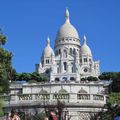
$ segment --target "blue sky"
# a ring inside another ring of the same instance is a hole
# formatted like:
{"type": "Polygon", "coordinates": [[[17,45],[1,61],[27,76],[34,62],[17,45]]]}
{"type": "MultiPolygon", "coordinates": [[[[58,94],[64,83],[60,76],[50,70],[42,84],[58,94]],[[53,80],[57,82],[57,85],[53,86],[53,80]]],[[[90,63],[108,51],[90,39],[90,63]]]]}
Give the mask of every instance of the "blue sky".
{"type": "Polygon", "coordinates": [[[35,64],[40,62],[41,54],[46,44],[46,39],[48,35],[51,40],[51,46],[54,47],[54,45],[56,34],[60,26],[64,23],[65,19],[64,14],[65,16],[65,10],[67,6],[69,8],[70,16],[71,23],[75,26],[78,31],[80,36],[80,41],[82,45],[83,41],[83,35],[86,34],[88,44],[92,50],[93,56],[95,60],[100,60],[101,72],[108,71],[120,71],[120,14],[120,0],[0,0],[0,27],[7,36],[8,37],[8,41],[5,47],[6,48],[13,53],[14,57],[13,58],[13,65],[17,72],[35,72],[35,64]]]}

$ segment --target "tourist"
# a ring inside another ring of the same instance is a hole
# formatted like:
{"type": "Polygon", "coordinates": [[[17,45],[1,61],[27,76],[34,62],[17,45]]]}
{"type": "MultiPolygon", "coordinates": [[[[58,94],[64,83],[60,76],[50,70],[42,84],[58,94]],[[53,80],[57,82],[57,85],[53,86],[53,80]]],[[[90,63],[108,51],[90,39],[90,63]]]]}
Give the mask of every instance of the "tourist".
{"type": "Polygon", "coordinates": [[[13,116],[12,120],[20,120],[20,118],[17,114],[17,112],[15,112],[15,114],[13,116]]]}
{"type": "Polygon", "coordinates": [[[11,120],[9,113],[6,114],[6,119],[4,120],[11,120]]]}
{"type": "Polygon", "coordinates": [[[50,116],[49,120],[58,120],[58,119],[55,112],[51,112],[50,115],[50,116]]]}

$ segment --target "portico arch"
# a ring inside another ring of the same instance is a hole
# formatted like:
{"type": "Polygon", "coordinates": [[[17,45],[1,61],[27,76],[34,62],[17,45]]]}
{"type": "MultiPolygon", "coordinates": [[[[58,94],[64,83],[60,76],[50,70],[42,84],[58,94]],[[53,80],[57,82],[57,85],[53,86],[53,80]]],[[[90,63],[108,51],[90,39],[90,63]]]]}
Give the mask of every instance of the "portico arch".
{"type": "Polygon", "coordinates": [[[76,79],[74,77],[70,77],[70,81],[75,81],[76,79]]]}

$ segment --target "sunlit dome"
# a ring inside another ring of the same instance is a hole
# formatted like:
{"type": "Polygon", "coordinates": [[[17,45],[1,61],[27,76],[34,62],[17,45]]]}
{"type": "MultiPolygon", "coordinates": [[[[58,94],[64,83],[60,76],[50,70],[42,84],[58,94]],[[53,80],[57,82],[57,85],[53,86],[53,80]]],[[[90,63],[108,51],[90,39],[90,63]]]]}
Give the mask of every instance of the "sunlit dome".
{"type": "Polygon", "coordinates": [[[48,37],[47,41],[47,45],[44,50],[43,52],[43,56],[46,57],[51,57],[51,55],[54,55],[54,52],[50,45],[50,39],[48,37]]]}
{"type": "Polygon", "coordinates": [[[75,38],[79,39],[79,37],[78,33],[76,29],[70,22],[69,16],[69,12],[67,8],[66,10],[66,13],[65,14],[66,20],[64,24],[62,25],[58,31],[56,39],[57,38],[58,39],[70,37],[68,38],[72,37],[70,38],[75,38]]]}
{"type": "Polygon", "coordinates": [[[81,54],[84,55],[88,55],[92,56],[91,50],[87,44],[86,41],[86,36],[84,34],[84,43],[81,48],[81,54]]]}

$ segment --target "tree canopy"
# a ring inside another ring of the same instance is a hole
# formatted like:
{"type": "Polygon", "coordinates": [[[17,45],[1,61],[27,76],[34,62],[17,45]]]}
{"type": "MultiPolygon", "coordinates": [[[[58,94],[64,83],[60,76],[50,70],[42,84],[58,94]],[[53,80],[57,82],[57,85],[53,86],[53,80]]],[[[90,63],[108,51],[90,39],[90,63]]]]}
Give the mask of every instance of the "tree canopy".
{"type": "Polygon", "coordinates": [[[100,80],[111,80],[112,82],[111,87],[110,85],[112,92],[120,92],[120,72],[103,72],[99,77],[100,80]]]}
{"type": "Polygon", "coordinates": [[[14,74],[14,76],[12,80],[13,81],[21,81],[25,80],[27,82],[32,81],[30,80],[38,82],[42,82],[45,81],[43,82],[47,81],[47,77],[45,75],[37,73],[38,72],[28,73],[22,72],[24,73],[18,73],[14,74]]]}
{"type": "Polygon", "coordinates": [[[12,78],[13,75],[12,75],[15,71],[12,67],[12,53],[5,49],[4,46],[7,40],[6,36],[1,33],[0,34],[0,92],[3,93],[4,91],[4,93],[8,92],[9,86],[9,82],[12,78]]]}
{"type": "Polygon", "coordinates": [[[98,81],[98,78],[93,76],[88,76],[90,77],[82,78],[81,77],[81,81],[98,81]]]}

